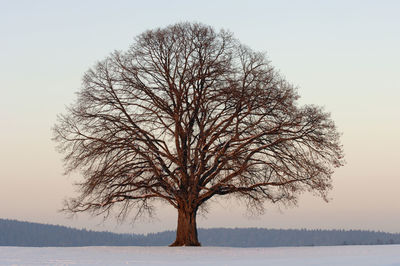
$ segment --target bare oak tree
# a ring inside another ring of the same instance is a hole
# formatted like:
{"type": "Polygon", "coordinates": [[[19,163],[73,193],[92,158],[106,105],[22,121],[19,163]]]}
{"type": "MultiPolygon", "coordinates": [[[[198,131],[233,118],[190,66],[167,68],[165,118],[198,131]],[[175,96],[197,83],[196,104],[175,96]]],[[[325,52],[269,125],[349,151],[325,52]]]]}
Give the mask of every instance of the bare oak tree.
{"type": "Polygon", "coordinates": [[[230,194],[245,200],[249,208],[262,210],[265,202],[294,202],[303,191],[311,191],[325,199],[330,188],[333,168],[343,165],[343,153],[336,128],[328,113],[315,105],[298,106],[296,89],[275,71],[263,54],[255,52],[238,42],[228,31],[217,32],[210,27],[201,24],[181,23],[164,28],[148,31],[138,36],[128,51],[113,53],[84,74],[82,88],[78,93],[78,99],[60,118],[54,128],[55,139],[61,152],[65,154],[66,173],[77,170],[83,174],[83,181],[78,185],[81,192],[78,197],[67,201],[65,209],[74,212],[90,211],[94,214],[108,213],[114,209],[122,218],[131,210],[135,210],[137,215],[151,213],[155,199],[171,204],[178,211],[178,218],[176,239],[172,246],[199,245],[196,224],[196,215],[200,207],[211,198],[230,194]]]}

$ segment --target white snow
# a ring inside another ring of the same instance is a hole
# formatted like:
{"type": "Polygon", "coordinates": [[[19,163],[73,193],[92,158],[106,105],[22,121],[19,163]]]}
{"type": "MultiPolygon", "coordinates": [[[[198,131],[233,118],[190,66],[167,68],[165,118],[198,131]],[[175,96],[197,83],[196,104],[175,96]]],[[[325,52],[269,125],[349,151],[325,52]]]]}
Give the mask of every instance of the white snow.
{"type": "Polygon", "coordinates": [[[246,265],[269,265],[286,266],[290,265],[303,266],[321,265],[325,266],[336,265],[366,266],[370,265],[383,266],[391,266],[400,265],[400,245],[383,245],[381,246],[345,246],[323,247],[301,247],[279,248],[232,248],[210,247],[116,247],[83,247],[61,248],[52,247],[46,248],[18,247],[0,247],[0,265],[246,265]]]}

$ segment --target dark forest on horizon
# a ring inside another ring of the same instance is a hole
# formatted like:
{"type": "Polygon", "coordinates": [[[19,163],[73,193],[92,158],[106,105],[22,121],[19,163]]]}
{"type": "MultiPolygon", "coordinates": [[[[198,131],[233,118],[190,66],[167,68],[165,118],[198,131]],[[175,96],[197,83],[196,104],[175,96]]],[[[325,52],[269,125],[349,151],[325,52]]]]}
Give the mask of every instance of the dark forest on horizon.
{"type": "MultiPolygon", "coordinates": [[[[400,234],[360,230],[318,230],[296,229],[274,229],[252,228],[212,228],[210,229],[199,229],[199,238],[203,246],[244,247],[268,247],[291,246],[323,246],[346,245],[367,245],[400,244],[400,234]]],[[[143,234],[118,234],[110,232],[101,232],[82,229],[76,229],[63,226],[18,221],[16,220],[0,219],[0,246],[20,246],[43,247],[50,246],[61,247],[84,246],[167,246],[175,237],[175,231],[166,231],[157,233],[143,234]]]]}

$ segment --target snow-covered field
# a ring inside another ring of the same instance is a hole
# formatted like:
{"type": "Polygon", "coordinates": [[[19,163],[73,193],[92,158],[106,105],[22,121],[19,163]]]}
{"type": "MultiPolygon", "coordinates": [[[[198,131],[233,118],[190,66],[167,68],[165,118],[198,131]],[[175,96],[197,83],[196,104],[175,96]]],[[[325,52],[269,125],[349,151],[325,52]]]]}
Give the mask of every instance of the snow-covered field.
{"type": "Polygon", "coordinates": [[[246,265],[291,265],[302,266],[321,265],[325,266],[334,265],[364,265],[391,266],[400,265],[400,244],[387,246],[351,246],[317,247],[271,248],[231,248],[209,247],[182,247],[178,248],[160,247],[94,247],[60,248],[35,248],[13,247],[0,247],[0,265],[246,265]]]}

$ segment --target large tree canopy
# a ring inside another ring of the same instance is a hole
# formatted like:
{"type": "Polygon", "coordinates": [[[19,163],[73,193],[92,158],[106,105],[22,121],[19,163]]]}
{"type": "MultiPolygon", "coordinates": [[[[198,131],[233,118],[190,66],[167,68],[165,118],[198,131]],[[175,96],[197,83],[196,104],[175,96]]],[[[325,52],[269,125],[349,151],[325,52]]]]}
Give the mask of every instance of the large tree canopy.
{"type": "Polygon", "coordinates": [[[327,192],[331,187],[332,168],[341,166],[343,154],[336,128],[328,113],[314,105],[298,106],[296,89],[281,76],[269,63],[264,54],[255,52],[240,43],[229,32],[223,31],[216,32],[213,28],[201,24],[181,23],[164,28],[147,31],[137,37],[134,43],[127,52],[115,52],[86,72],[77,100],[58,121],[54,128],[55,139],[61,152],[65,154],[66,171],[79,170],[83,175],[83,180],[79,185],[81,194],[66,203],[66,208],[72,212],[91,211],[94,215],[117,209],[120,216],[134,209],[138,215],[152,211],[153,201],[158,199],[170,204],[178,210],[177,240],[172,245],[199,245],[196,226],[196,214],[200,206],[213,197],[230,194],[246,200],[250,208],[262,209],[265,202],[294,202],[303,191],[312,191],[326,199],[327,192]]]}

